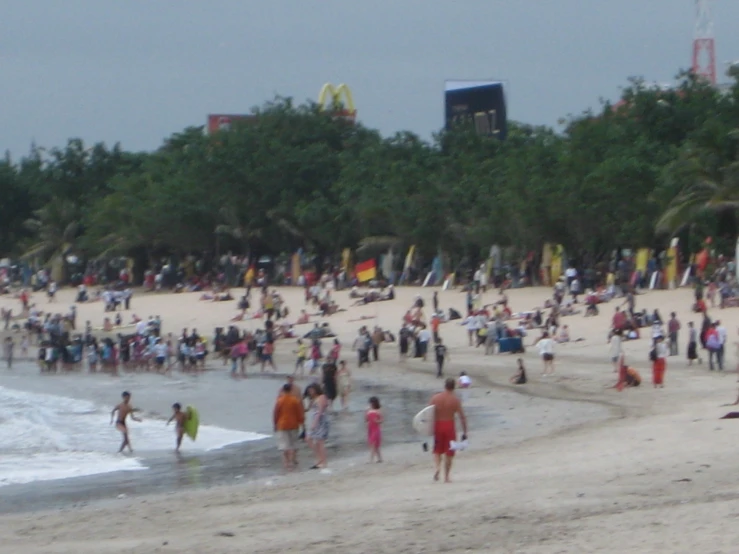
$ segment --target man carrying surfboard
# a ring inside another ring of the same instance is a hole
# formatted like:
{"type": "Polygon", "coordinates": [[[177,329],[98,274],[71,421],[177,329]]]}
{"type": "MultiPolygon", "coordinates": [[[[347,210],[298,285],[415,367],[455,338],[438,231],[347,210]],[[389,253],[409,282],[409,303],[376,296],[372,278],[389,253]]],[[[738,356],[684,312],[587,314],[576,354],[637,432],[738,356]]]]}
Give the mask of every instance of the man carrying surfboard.
{"type": "Polygon", "coordinates": [[[172,421],[176,421],[176,452],[179,452],[185,431],[185,425],[189,418],[189,413],[183,412],[179,403],[176,403],[172,405],[173,413],[172,417],[168,420],[166,425],[169,425],[172,421]]]}
{"type": "Polygon", "coordinates": [[[442,456],[444,457],[444,474],[446,483],[450,482],[450,475],[454,453],[451,442],[456,442],[457,438],[455,423],[455,417],[459,417],[463,429],[462,441],[467,440],[467,422],[461,402],[454,392],[455,386],[455,379],[447,378],[445,382],[445,390],[434,395],[431,399],[429,404],[434,407],[434,447],[433,451],[435,466],[434,480],[438,481],[440,476],[442,456]]]}

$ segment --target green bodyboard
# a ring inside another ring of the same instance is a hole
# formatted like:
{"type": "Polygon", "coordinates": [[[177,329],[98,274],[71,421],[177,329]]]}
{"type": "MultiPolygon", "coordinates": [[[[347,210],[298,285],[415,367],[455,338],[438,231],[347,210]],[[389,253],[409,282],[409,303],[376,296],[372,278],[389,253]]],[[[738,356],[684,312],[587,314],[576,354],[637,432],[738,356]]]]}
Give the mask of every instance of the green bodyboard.
{"type": "Polygon", "coordinates": [[[199,415],[197,410],[191,406],[186,407],[186,412],[188,416],[187,420],[184,424],[184,431],[187,436],[194,441],[196,439],[199,426],[199,415]]]}

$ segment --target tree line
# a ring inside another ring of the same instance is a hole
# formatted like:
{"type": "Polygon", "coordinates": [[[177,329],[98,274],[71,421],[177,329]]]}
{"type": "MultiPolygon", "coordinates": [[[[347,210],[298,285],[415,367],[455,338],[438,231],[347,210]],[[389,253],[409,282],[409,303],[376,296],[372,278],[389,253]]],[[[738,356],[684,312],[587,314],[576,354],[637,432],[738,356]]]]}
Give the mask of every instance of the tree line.
{"type": "Polygon", "coordinates": [[[688,251],[696,251],[706,236],[713,236],[716,247],[733,252],[739,203],[739,80],[722,92],[689,74],[682,74],[674,88],[665,90],[631,79],[617,106],[604,102],[598,110],[564,118],[559,129],[511,123],[506,141],[476,135],[472,130],[441,131],[428,141],[408,131],[384,138],[378,131],[333,116],[312,103],[297,105],[289,98],[278,98],[254,110],[255,119],[208,136],[201,127],[188,128],[167,138],[155,152],[129,152],[116,145],[96,144],[89,148],[76,138],[63,147],[47,150],[33,145],[29,154],[15,161],[8,153],[0,165],[0,254],[49,264],[72,254],[84,259],[124,256],[136,258],[139,271],[163,256],[193,254],[211,256],[231,252],[259,256],[303,249],[325,260],[350,247],[373,255],[393,246],[399,254],[412,244],[423,261],[443,253],[453,266],[473,265],[487,257],[491,244],[501,245],[514,258],[540,252],[544,243],[563,244],[569,256],[585,266],[608,259],[616,248],[664,247],[676,232],[688,251]]]}

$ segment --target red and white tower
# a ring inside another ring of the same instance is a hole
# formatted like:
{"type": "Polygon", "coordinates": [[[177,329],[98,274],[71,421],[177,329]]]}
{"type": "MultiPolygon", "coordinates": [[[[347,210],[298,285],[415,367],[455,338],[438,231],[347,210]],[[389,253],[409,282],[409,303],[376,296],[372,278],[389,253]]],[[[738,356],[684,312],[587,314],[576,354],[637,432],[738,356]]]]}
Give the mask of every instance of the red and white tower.
{"type": "Polygon", "coordinates": [[[692,70],[695,74],[703,77],[708,80],[711,84],[716,84],[716,59],[714,29],[713,18],[711,12],[711,0],[695,0],[696,8],[696,23],[693,50],[693,59],[692,70]]]}

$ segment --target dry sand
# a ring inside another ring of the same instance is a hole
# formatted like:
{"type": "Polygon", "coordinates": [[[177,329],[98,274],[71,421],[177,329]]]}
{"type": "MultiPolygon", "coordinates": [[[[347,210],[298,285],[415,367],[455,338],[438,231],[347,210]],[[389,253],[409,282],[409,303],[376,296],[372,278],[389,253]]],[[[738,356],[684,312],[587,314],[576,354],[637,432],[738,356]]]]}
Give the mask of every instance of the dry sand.
{"type": "MultiPolygon", "coordinates": [[[[385,464],[336,463],[330,475],[308,473],[206,490],[191,490],[160,496],[120,499],[85,507],[0,518],[0,553],[297,552],[519,552],[524,553],[611,552],[735,552],[733,525],[739,515],[739,489],[733,476],[739,422],[718,419],[736,397],[735,372],[709,373],[705,364],[688,369],[684,354],[687,332],[681,332],[681,356],[668,359],[665,390],[651,388],[647,338],[624,344],[629,362],[643,373],[643,387],[618,393],[611,388],[615,381],[605,336],[616,301],[602,306],[599,318],[584,318],[581,314],[565,318],[573,337],[586,340],[558,346],[556,378],[540,379],[540,362],[534,348],[524,355],[533,383],[514,389],[507,384],[516,364],[514,355],[484,356],[481,350],[467,347],[465,331],[454,322],[443,325],[440,332],[452,351],[449,372],[469,371],[475,383],[469,410],[505,412],[510,424],[484,425],[491,419],[477,419],[470,435],[472,449],[457,456],[452,485],[432,483],[431,458],[409,444],[388,450],[385,464]]],[[[166,333],[194,326],[209,335],[235,313],[235,304],[198,302],[198,295],[135,295],[132,307],[141,316],[162,315],[166,333]]],[[[399,289],[396,301],[352,309],[329,319],[347,349],[360,323],[378,324],[396,331],[401,317],[419,291],[430,304],[431,289],[399,289]],[[379,318],[359,323],[347,322],[363,314],[379,318]]],[[[404,387],[429,388],[437,386],[431,361],[398,363],[395,344],[382,349],[383,363],[354,372],[358,378],[404,387]]],[[[638,297],[637,307],[658,308],[664,318],[674,309],[683,323],[700,320],[689,312],[693,291],[652,292],[638,297]]],[[[521,289],[509,293],[514,311],[540,306],[550,293],[543,289],[521,289]]],[[[736,367],[734,348],[739,310],[711,311],[729,330],[731,344],[727,350],[727,369],[736,367]]],[[[102,304],[80,306],[80,321],[102,322],[102,304]]],[[[452,291],[440,293],[442,307],[464,307],[464,294],[452,291]]],[[[292,362],[292,343],[279,343],[277,364],[285,368],[292,362]]],[[[290,288],[283,291],[295,315],[302,305],[302,291],[290,288]]],[[[73,291],[62,291],[54,311],[68,307],[73,291]]],[[[231,385],[209,387],[216,399],[231,385]]],[[[342,307],[349,304],[346,292],[337,294],[342,307]]],[[[18,305],[2,298],[0,306],[18,305]]],[[[486,302],[498,296],[489,291],[486,302]]]]}

